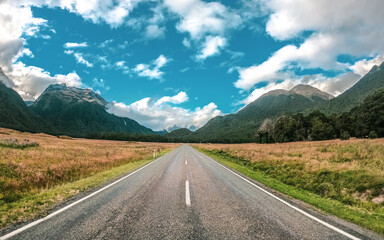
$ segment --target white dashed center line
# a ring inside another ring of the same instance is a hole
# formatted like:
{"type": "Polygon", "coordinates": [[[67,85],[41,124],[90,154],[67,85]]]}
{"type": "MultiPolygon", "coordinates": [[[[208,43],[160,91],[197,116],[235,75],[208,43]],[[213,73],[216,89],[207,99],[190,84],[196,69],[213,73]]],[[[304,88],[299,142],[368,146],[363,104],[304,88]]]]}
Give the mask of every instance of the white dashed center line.
{"type": "Polygon", "coordinates": [[[186,204],[187,206],[191,206],[190,194],[189,187],[189,182],[190,181],[186,180],[186,204]]]}

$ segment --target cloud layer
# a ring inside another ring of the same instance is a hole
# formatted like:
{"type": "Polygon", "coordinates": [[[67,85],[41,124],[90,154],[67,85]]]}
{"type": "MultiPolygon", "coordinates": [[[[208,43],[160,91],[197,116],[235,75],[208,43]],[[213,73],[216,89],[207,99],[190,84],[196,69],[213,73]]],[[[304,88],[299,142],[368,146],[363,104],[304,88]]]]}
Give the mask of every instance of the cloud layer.
{"type": "MultiPolygon", "coordinates": [[[[289,2],[281,0],[274,0],[270,1],[260,1],[268,15],[268,20],[266,24],[266,32],[276,40],[305,39],[300,45],[286,45],[274,53],[265,62],[239,70],[239,79],[234,83],[237,88],[249,90],[261,82],[269,82],[271,88],[276,85],[278,81],[293,81],[289,79],[295,78],[295,82],[300,83],[306,76],[296,76],[291,73],[295,70],[314,69],[321,69],[325,71],[338,71],[342,74],[334,78],[328,78],[324,76],[313,77],[313,85],[334,94],[339,94],[348,88],[340,88],[340,85],[351,86],[362,74],[368,70],[363,67],[370,67],[369,61],[365,60],[352,66],[347,62],[338,61],[338,56],[347,56],[368,58],[375,57],[382,59],[381,55],[384,51],[384,45],[377,39],[384,39],[384,26],[379,24],[384,8],[384,3],[379,0],[370,1],[346,0],[334,1],[330,0],[322,1],[308,1],[294,0],[289,2]]],[[[260,92],[260,88],[254,91],[260,92]]],[[[253,93],[250,95],[259,95],[253,93]]]]}

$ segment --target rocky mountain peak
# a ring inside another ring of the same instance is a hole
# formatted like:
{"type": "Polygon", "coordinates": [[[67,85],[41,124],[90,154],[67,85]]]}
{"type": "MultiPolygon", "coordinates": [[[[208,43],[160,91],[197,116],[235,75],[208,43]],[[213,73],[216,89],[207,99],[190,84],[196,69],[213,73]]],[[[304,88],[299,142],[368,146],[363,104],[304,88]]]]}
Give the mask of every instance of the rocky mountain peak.
{"type": "Polygon", "coordinates": [[[91,89],[85,89],[74,87],[68,86],[64,83],[60,84],[53,84],[47,87],[45,91],[41,95],[35,102],[34,104],[37,104],[43,100],[43,98],[45,102],[51,96],[55,96],[55,98],[59,99],[63,102],[67,103],[80,102],[94,102],[100,105],[104,106],[107,104],[106,100],[96,93],[91,89]]]}
{"type": "Polygon", "coordinates": [[[259,99],[269,96],[290,95],[296,94],[299,95],[306,97],[312,100],[329,100],[335,97],[330,94],[329,94],[309,85],[301,84],[299,84],[290,90],[288,91],[289,90],[278,89],[270,91],[262,95],[259,99]]]}
{"type": "Polygon", "coordinates": [[[290,90],[289,92],[295,93],[306,97],[312,99],[315,97],[325,100],[329,100],[335,97],[331,95],[316,88],[309,85],[301,84],[299,84],[290,90]]]}

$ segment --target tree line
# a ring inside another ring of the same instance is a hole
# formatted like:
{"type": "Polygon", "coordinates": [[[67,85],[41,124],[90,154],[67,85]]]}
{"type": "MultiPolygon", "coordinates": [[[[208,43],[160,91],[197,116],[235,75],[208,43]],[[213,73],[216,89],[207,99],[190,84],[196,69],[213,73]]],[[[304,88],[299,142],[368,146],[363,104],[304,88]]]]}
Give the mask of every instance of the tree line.
{"type": "Polygon", "coordinates": [[[346,140],[351,137],[364,138],[371,138],[384,137],[384,89],[381,89],[372,95],[366,98],[364,102],[360,105],[347,112],[339,114],[334,114],[327,116],[323,113],[316,110],[307,115],[301,113],[293,114],[281,117],[274,121],[266,120],[257,132],[255,141],[260,143],[288,142],[310,140],[308,141],[338,139],[346,140]]]}

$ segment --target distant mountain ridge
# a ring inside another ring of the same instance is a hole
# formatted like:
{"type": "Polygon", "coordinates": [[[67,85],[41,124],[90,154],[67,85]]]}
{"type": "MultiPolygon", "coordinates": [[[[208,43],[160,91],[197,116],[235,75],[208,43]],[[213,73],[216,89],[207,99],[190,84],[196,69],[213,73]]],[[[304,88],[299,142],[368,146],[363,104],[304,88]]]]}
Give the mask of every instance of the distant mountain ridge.
{"type": "Polygon", "coordinates": [[[62,95],[62,97],[67,99],[62,99],[64,100],[68,103],[72,101],[80,101],[95,102],[98,104],[105,106],[108,102],[99,95],[100,94],[95,93],[92,89],[71,87],[66,85],[67,84],[63,83],[61,84],[53,84],[48,86],[43,93],[36,101],[38,102],[39,100],[42,96],[47,94],[62,95]]]}
{"type": "MultiPolygon", "coordinates": [[[[235,114],[231,114],[216,117],[207,122],[204,126],[188,135],[196,141],[221,142],[247,142],[252,140],[256,131],[265,119],[277,117],[292,112],[301,112],[311,108],[321,103],[333,98],[333,96],[308,85],[299,85],[289,90],[274,90],[265,94],[246,106],[235,114]]],[[[170,135],[175,139],[176,135],[170,135]]]]}
{"type": "Polygon", "coordinates": [[[41,116],[57,128],[58,132],[67,135],[82,137],[89,135],[105,132],[133,133],[152,134],[156,133],[150,129],[142,126],[132,119],[119,117],[111,114],[106,111],[106,107],[107,101],[90,89],[85,89],[67,86],[64,84],[50,85],[30,107],[36,113],[41,116]]]}
{"type": "Polygon", "coordinates": [[[308,98],[315,101],[319,99],[324,100],[329,100],[334,98],[334,96],[328,93],[322,91],[316,88],[309,85],[300,84],[289,90],[278,89],[270,91],[262,95],[259,99],[264,97],[271,96],[286,95],[297,94],[308,98]]]}
{"type": "MultiPolygon", "coordinates": [[[[262,123],[267,120],[272,120],[287,114],[302,113],[309,113],[315,110],[319,110],[327,114],[347,112],[353,108],[362,104],[366,98],[374,93],[379,89],[384,87],[384,62],[379,66],[375,66],[362,78],[352,87],[339,96],[335,97],[311,86],[307,85],[298,85],[290,90],[277,89],[266,93],[236,113],[216,117],[210,120],[202,127],[191,134],[187,133],[190,141],[223,142],[229,143],[234,142],[247,142],[254,141],[255,135],[262,123]]],[[[172,132],[166,135],[170,135],[175,139],[178,133],[186,133],[180,131],[174,133],[172,132]]]]}
{"type": "Polygon", "coordinates": [[[290,92],[298,94],[306,97],[313,100],[321,99],[322,100],[329,100],[334,98],[334,96],[328,93],[322,91],[316,88],[309,85],[300,84],[288,91],[290,92]]]}

